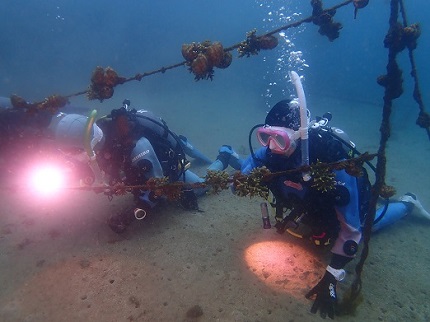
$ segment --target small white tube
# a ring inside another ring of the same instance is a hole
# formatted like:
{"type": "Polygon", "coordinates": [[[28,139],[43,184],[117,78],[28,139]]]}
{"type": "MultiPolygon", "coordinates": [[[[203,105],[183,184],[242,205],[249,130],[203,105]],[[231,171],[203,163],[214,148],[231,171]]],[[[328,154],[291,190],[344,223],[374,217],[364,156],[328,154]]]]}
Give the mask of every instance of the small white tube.
{"type": "MultiPolygon", "coordinates": [[[[300,129],[299,129],[301,141],[301,149],[302,165],[306,166],[309,165],[309,160],[308,137],[308,129],[309,123],[308,125],[307,108],[306,99],[302,84],[299,75],[294,71],[290,71],[290,78],[295,87],[299,102],[300,110],[300,129]]],[[[306,181],[310,180],[310,173],[303,173],[303,179],[306,181]]]]}

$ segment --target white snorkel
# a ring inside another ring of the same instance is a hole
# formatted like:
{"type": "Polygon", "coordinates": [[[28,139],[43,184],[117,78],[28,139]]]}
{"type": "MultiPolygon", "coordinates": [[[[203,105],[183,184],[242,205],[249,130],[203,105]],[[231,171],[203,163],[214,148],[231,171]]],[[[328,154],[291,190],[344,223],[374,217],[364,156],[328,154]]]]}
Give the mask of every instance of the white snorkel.
{"type": "MultiPolygon", "coordinates": [[[[298,98],[300,110],[300,128],[299,128],[301,143],[301,156],[302,166],[309,166],[309,159],[308,136],[308,128],[309,124],[307,112],[307,108],[306,99],[302,84],[299,75],[294,71],[290,71],[290,78],[295,87],[298,98]]],[[[302,177],[304,181],[310,181],[311,177],[309,172],[303,172],[302,177]]]]}

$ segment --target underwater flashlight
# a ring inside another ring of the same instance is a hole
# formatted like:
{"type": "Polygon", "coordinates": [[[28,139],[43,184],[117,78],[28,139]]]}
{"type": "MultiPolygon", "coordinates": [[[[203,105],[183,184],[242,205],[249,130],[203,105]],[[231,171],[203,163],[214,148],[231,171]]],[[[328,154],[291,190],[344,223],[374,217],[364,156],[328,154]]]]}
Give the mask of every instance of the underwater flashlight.
{"type": "Polygon", "coordinates": [[[46,196],[51,195],[57,192],[64,187],[65,181],[65,175],[64,170],[54,165],[46,165],[32,169],[31,175],[30,182],[32,190],[33,189],[40,194],[46,196]]]}

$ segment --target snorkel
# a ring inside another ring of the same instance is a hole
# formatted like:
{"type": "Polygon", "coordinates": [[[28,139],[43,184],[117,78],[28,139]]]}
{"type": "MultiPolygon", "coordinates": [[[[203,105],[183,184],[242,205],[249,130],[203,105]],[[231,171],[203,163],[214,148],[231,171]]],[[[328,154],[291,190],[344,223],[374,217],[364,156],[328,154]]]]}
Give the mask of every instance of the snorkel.
{"type": "MultiPolygon", "coordinates": [[[[295,87],[298,98],[300,110],[300,128],[299,128],[301,143],[301,166],[307,166],[309,165],[308,130],[309,125],[308,123],[307,108],[306,99],[301,81],[299,75],[294,71],[290,71],[290,78],[295,87]]],[[[303,172],[302,177],[304,181],[310,181],[311,177],[309,172],[303,172]]]]}
{"type": "Polygon", "coordinates": [[[95,179],[98,183],[103,184],[103,177],[100,169],[97,162],[95,153],[91,144],[92,138],[92,132],[95,119],[97,115],[96,109],[92,110],[85,126],[84,139],[84,148],[89,158],[89,165],[94,174],[95,179]]]}

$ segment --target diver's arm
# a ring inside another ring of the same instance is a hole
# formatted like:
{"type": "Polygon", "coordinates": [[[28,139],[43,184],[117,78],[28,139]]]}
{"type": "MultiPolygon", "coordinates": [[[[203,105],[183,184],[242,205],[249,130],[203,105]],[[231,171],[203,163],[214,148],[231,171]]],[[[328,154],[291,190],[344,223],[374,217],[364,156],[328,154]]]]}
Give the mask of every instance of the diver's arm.
{"type": "Polygon", "coordinates": [[[244,160],[241,167],[241,171],[242,173],[247,175],[248,174],[254,169],[258,167],[263,165],[267,157],[267,149],[266,147],[262,147],[255,151],[254,156],[250,155],[244,160]]]}
{"type": "Polygon", "coordinates": [[[358,244],[361,238],[360,225],[358,192],[356,178],[349,175],[343,170],[341,171],[335,171],[338,193],[337,203],[335,207],[336,212],[341,228],[338,237],[332,250],[333,254],[330,263],[326,268],[324,275],[321,279],[305,296],[309,299],[315,299],[311,308],[311,313],[316,313],[320,310],[320,314],[324,319],[327,314],[330,318],[334,318],[337,296],[336,288],[337,282],[343,280],[345,276],[345,272],[342,268],[353,259],[357,251],[358,244]]]}

